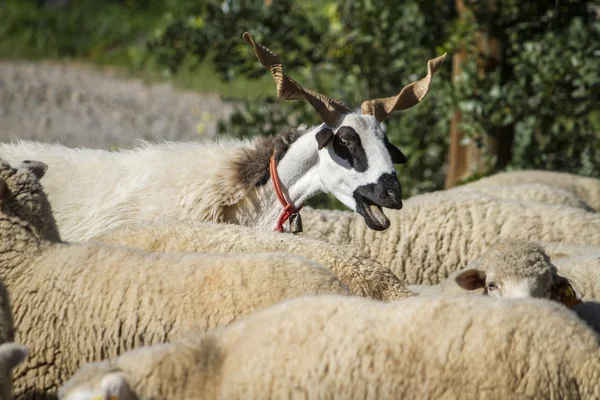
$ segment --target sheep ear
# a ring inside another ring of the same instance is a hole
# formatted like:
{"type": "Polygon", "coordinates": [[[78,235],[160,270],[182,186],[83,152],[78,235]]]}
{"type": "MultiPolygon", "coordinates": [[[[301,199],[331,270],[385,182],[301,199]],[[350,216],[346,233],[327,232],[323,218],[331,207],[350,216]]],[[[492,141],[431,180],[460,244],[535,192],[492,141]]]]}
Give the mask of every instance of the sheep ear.
{"type": "Polygon", "coordinates": [[[3,371],[11,370],[20,364],[24,361],[28,354],[28,350],[25,346],[13,343],[5,343],[0,346],[0,370],[5,370],[3,371]]]}
{"type": "Polygon", "coordinates": [[[316,134],[316,138],[318,145],[318,150],[320,150],[326,146],[330,142],[334,135],[333,131],[331,129],[327,128],[323,128],[316,134]]]}
{"type": "Polygon", "coordinates": [[[8,188],[6,182],[2,179],[0,177],[0,199],[3,198],[8,191],[8,188]]]}
{"type": "Polygon", "coordinates": [[[405,155],[403,154],[401,150],[389,142],[387,135],[384,140],[386,148],[390,154],[393,163],[396,164],[403,164],[407,163],[407,159],[405,155]]]}
{"type": "Polygon", "coordinates": [[[38,179],[39,180],[44,176],[48,168],[48,165],[44,163],[39,161],[29,160],[25,160],[20,163],[18,168],[26,168],[35,175],[38,179]]]}
{"type": "Polygon", "coordinates": [[[486,275],[484,271],[479,270],[470,268],[459,272],[455,278],[456,283],[462,288],[469,291],[480,289],[485,287],[486,275]]]}
{"type": "Polygon", "coordinates": [[[101,382],[100,387],[103,393],[103,400],[138,400],[137,396],[132,390],[124,376],[119,373],[112,373],[104,377],[101,382]]]}
{"type": "Polygon", "coordinates": [[[578,304],[582,303],[581,299],[582,295],[581,291],[571,282],[567,279],[555,273],[553,276],[553,286],[551,292],[551,299],[559,302],[570,308],[578,304]]]}

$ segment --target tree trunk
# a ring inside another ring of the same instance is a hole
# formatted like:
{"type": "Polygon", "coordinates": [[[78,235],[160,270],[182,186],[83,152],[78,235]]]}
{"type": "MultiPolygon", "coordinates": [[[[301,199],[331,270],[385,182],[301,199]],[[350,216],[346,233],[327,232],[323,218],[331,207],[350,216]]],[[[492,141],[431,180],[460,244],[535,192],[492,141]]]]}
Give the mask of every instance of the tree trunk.
{"type": "MultiPolygon", "coordinates": [[[[455,0],[455,6],[460,19],[466,20],[469,12],[476,16],[480,30],[475,33],[477,39],[476,54],[468,54],[466,49],[455,53],[453,60],[453,69],[452,73],[455,80],[460,76],[462,64],[470,57],[477,57],[478,74],[480,79],[484,79],[488,73],[497,68],[502,67],[503,56],[501,40],[492,36],[492,20],[496,10],[496,0],[490,0],[481,5],[473,6],[476,10],[469,9],[464,0],[455,0]]],[[[444,188],[454,187],[460,180],[468,177],[473,173],[487,168],[481,151],[472,140],[466,145],[462,145],[464,133],[460,127],[461,114],[458,110],[453,113],[451,121],[450,135],[449,164],[444,188]]],[[[496,161],[494,167],[496,169],[504,167],[510,161],[512,138],[510,130],[500,129],[494,132],[495,136],[488,136],[485,144],[490,157],[495,157],[496,161]]]]}

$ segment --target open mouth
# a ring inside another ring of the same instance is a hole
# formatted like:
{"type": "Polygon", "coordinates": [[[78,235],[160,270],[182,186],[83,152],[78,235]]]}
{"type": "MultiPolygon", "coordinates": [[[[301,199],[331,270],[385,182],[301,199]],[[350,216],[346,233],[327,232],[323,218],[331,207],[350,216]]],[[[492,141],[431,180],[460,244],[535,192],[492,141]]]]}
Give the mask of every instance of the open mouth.
{"type": "Polygon", "coordinates": [[[386,215],[384,214],[381,206],[374,204],[365,197],[360,197],[357,201],[357,212],[364,218],[365,222],[369,228],[375,230],[380,231],[388,229],[390,225],[390,221],[386,215]]]}

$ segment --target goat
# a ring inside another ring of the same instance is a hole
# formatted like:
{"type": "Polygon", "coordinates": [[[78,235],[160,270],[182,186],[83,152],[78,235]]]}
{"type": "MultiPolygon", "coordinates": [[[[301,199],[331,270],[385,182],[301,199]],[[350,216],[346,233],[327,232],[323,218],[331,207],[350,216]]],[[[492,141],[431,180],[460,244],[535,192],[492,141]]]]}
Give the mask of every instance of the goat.
{"type": "Polygon", "coordinates": [[[36,159],[52,167],[42,182],[52,205],[61,237],[70,241],[84,241],[125,223],[160,218],[186,219],[237,224],[284,231],[283,225],[290,216],[295,217],[304,202],[322,192],[331,193],[346,206],[362,215],[369,228],[383,231],[391,225],[381,208],[401,209],[402,205],[400,185],[395,174],[394,163],[406,163],[405,155],[390,143],[379,124],[395,110],[402,110],[418,104],[427,94],[433,76],[441,67],[445,54],[429,61],[426,77],[403,88],[396,97],[364,101],[361,107],[362,115],[353,112],[341,102],[303,88],[284,73],[282,64],[277,55],[253,40],[247,32],[243,39],[253,47],[257,58],[272,74],[276,83],[278,97],[288,100],[305,99],[315,108],[323,121],[322,125],[307,129],[288,132],[272,137],[260,137],[253,140],[226,140],[210,143],[145,143],[134,149],[115,152],[91,149],[72,149],[62,146],[23,141],[0,145],[0,157],[13,164],[25,159],[36,159]],[[267,184],[271,179],[274,189],[267,184]]]}

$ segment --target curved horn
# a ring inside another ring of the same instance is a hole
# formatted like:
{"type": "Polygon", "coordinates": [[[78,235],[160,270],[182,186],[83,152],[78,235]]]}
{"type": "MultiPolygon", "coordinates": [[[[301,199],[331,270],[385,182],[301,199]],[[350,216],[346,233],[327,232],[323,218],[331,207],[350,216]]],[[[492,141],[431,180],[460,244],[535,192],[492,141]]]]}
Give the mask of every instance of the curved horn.
{"type": "Polygon", "coordinates": [[[335,127],[339,121],[342,115],[352,112],[346,105],[339,101],[313,91],[302,88],[298,83],[284,73],[282,64],[278,56],[267,48],[255,42],[247,31],[243,35],[244,41],[254,47],[255,54],[264,67],[270,71],[276,83],[277,89],[277,96],[283,100],[307,99],[319,114],[322,120],[330,127],[335,127]]]}
{"type": "Polygon", "coordinates": [[[394,110],[402,110],[412,107],[420,102],[427,94],[434,74],[439,71],[445,59],[446,53],[436,58],[429,60],[427,64],[428,69],[426,77],[418,81],[411,83],[403,88],[397,96],[388,98],[369,100],[362,103],[361,110],[363,114],[374,115],[380,123],[391,114],[394,110]]]}

